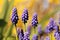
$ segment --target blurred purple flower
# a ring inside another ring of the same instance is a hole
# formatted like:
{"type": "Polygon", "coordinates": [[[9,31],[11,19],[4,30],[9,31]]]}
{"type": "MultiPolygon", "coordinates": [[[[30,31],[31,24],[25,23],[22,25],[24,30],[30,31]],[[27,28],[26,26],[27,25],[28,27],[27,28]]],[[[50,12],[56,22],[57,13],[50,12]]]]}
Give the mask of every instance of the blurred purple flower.
{"type": "Polygon", "coordinates": [[[54,30],[58,32],[59,30],[59,26],[57,24],[54,28],[54,30]]]}
{"type": "Polygon", "coordinates": [[[37,26],[38,22],[37,17],[37,13],[34,13],[32,19],[32,26],[37,26]]]}
{"type": "Polygon", "coordinates": [[[17,28],[18,35],[19,35],[21,31],[20,30],[22,29],[17,28]]]}
{"type": "Polygon", "coordinates": [[[49,35],[48,37],[47,35],[46,40],[50,40],[49,35]]]}
{"type": "Polygon", "coordinates": [[[27,30],[27,31],[30,35],[31,31],[31,25],[28,25],[27,30]]]}
{"type": "Polygon", "coordinates": [[[30,33],[26,32],[24,34],[24,39],[22,40],[31,40],[29,38],[29,34],[30,33]]]}
{"type": "Polygon", "coordinates": [[[23,40],[24,36],[24,34],[23,30],[18,28],[17,33],[18,31],[18,36],[19,40],[23,40]]]}
{"type": "Polygon", "coordinates": [[[45,30],[45,33],[48,33],[54,30],[57,30],[58,28],[53,18],[50,18],[50,21],[48,25],[45,30]]]}
{"type": "Polygon", "coordinates": [[[12,23],[16,25],[16,24],[18,21],[17,9],[18,8],[13,8],[12,13],[12,18],[11,19],[12,23]]]}
{"type": "Polygon", "coordinates": [[[22,16],[22,21],[25,23],[23,24],[27,23],[28,17],[28,10],[26,9],[24,9],[22,16]]]}
{"type": "Polygon", "coordinates": [[[54,26],[55,26],[55,23],[53,18],[50,18],[50,21],[48,25],[50,26],[48,26],[50,31],[52,31],[54,26]]]}
{"type": "Polygon", "coordinates": [[[32,40],[38,40],[38,35],[36,34],[34,34],[32,38],[32,40]]]}
{"type": "Polygon", "coordinates": [[[37,28],[38,34],[41,34],[42,32],[41,24],[40,26],[39,24],[37,28]]]}
{"type": "Polygon", "coordinates": [[[59,25],[60,23],[60,17],[59,19],[59,25]]]}
{"type": "Polygon", "coordinates": [[[57,32],[57,30],[54,34],[54,36],[56,40],[60,40],[60,32],[57,32]]]}
{"type": "Polygon", "coordinates": [[[49,27],[46,27],[45,31],[43,32],[47,33],[45,34],[50,33],[49,27]]]}
{"type": "Polygon", "coordinates": [[[50,20],[50,24],[49,22],[50,26],[49,24],[50,28],[51,31],[54,30],[58,31],[59,29],[59,27],[56,23],[52,17],[50,20]]]}

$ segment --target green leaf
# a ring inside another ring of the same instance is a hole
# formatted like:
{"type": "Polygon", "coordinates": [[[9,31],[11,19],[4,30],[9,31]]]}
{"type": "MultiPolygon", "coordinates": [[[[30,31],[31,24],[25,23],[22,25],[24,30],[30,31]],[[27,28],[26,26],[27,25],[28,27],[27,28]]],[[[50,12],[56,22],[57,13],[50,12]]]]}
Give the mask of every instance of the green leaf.
{"type": "Polygon", "coordinates": [[[17,37],[11,36],[6,39],[8,40],[16,40],[16,38],[17,37]]]}
{"type": "Polygon", "coordinates": [[[8,29],[4,36],[4,39],[6,40],[8,36],[9,37],[11,35],[13,27],[13,23],[8,29]]]}
{"type": "Polygon", "coordinates": [[[2,37],[3,35],[4,27],[5,27],[7,23],[4,19],[0,19],[0,34],[2,35],[0,39],[4,38],[2,37]]]}
{"type": "Polygon", "coordinates": [[[5,15],[7,14],[4,14],[8,12],[7,11],[9,5],[8,4],[8,0],[4,0],[3,2],[4,2],[2,9],[2,12],[0,14],[0,19],[5,19],[5,15]]]}
{"type": "MultiPolygon", "coordinates": [[[[9,21],[10,13],[13,6],[13,2],[14,0],[11,0],[8,4],[9,6],[8,6],[7,12],[5,14],[3,19],[7,22],[9,21]],[[5,19],[4,18],[5,18],[5,19]]],[[[11,35],[11,32],[12,32],[13,26],[11,24],[7,31],[5,32],[6,34],[5,34],[5,38],[7,38],[8,36],[11,35]]]]}
{"type": "Polygon", "coordinates": [[[13,8],[14,0],[11,0],[9,3],[9,7],[7,12],[5,20],[8,22],[9,20],[12,8],[13,8]]]}
{"type": "Polygon", "coordinates": [[[8,23],[3,19],[0,19],[0,27],[4,28],[3,27],[8,23]]]}
{"type": "Polygon", "coordinates": [[[11,36],[7,37],[7,39],[4,38],[3,40],[16,40],[16,37],[14,36],[11,36]]]}

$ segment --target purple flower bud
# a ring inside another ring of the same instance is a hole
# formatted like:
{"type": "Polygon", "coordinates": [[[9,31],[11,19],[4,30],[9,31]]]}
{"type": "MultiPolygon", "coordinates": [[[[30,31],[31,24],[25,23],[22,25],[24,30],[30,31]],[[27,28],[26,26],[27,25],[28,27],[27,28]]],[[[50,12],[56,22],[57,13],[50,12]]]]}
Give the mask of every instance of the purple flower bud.
{"type": "Polygon", "coordinates": [[[56,25],[54,28],[55,31],[59,31],[59,26],[56,25]]]}
{"type": "Polygon", "coordinates": [[[31,40],[29,38],[29,34],[30,33],[26,32],[24,34],[24,39],[22,40],[31,40]]]}
{"type": "Polygon", "coordinates": [[[48,26],[50,31],[52,31],[54,26],[55,26],[55,23],[53,18],[50,18],[50,21],[48,25],[50,26],[48,26]]]}
{"type": "Polygon", "coordinates": [[[30,35],[31,31],[31,26],[30,24],[27,28],[27,31],[30,35]]]}
{"type": "Polygon", "coordinates": [[[48,31],[48,33],[55,29],[56,25],[54,20],[52,19],[54,18],[50,18],[50,21],[48,25],[45,30],[46,34],[48,31]]]}
{"type": "Polygon", "coordinates": [[[50,40],[49,35],[48,37],[47,35],[46,40],[50,40]]]}
{"type": "Polygon", "coordinates": [[[18,31],[17,29],[19,40],[23,40],[24,36],[24,34],[23,30],[18,28],[18,31]]]}
{"type": "Polygon", "coordinates": [[[59,31],[59,27],[53,19],[51,17],[49,25],[51,31],[54,30],[59,31]]]}
{"type": "Polygon", "coordinates": [[[16,25],[16,24],[18,21],[17,9],[15,8],[13,8],[12,13],[12,18],[11,19],[12,23],[16,25]]]}
{"type": "Polygon", "coordinates": [[[43,33],[42,32],[41,24],[40,26],[39,24],[37,28],[39,29],[37,29],[38,33],[39,34],[43,33]]]}
{"type": "Polygon", "coordinates": [[[58,32],[56,31],[54,34],[55,39],[58,40],[60,39],[60,36],[58,32]]]}
{"type": "Polygon", "coordinates": [[[45,34],[50,33],[49,27],[46,27],[45,31],[43,32],[47,33],[45,34]]]}
{"type": "Polygon", "coordinates": [[[38,35],[34,34],[32,38],[32,40],[38,40],[38,35]]]}
{"type": "Polygon", "coordinates": [[[24,35],[24,37],[29,37],[29,33],[27,32],[25,32],[24,35]]]}
{"type": "Polygon", "coordinates": [[[37,17],[37,13],[34,13],[32,19],[32,26],[37,26],[38,22],[37,17]]]}
{"type": "Polygon", "coordinates": [[[22,16],[22,21],[25,23],[23,24],[27,23],[28,17],[28,10],[26,9],[24,9],[22,16]]]}
{"type": "Polygon", "coordinates": [[[31,40],[29,38],[25,38],[22,40],[31,40]]]}

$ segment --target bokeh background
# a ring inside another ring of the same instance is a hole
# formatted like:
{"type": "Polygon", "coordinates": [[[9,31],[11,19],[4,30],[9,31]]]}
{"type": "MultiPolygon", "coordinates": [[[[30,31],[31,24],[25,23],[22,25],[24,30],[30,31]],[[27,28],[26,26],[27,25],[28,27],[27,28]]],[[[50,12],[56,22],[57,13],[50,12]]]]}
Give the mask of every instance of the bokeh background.
{"type": "MultiPolygon", "coordinates": [[[[18,14],[19,18],[19,20],[17,24],[17,28],[23,28],[21,29],[25,30],[24,25],[21,19],[22,13],[25,7],[26,8],[28,9],[29,17],[30,15],[28,22],[27,21],[27,26],[31,24],[31,21],[33,13],[36,12],[38,15],[38,20],[40,24],[40,21],[43,29],[44,29],[47,24],[48,24],[49,20],[50,17],[54,18],[58,25],[59,15],[60,17],[60,11],[59,13],[60,9],[59,11],[60,4],[60,0],[0,0],[0,39],[3,40],[1,39],[5,40],[3,39],[7,37],[8,39],[9,40],[15,40],[16,36],[16,31],[15,27],[12,27],[11,29],[12,24],[11,19],[12,12],[12,8],[16,7],[17,9],[18,14]],[[57,12],[56,13],[56,11],[57,11],[57,12]],[[43,22],[42,23],[42,21],[43,21],[43,22]]],[[[54,35],[53,37],[54,31],[52,34],[52,39],[50,40],[55,40],[54,35]]],[[[13,26],[14,26],[14,25],[13,24],[13,26]]],[[[49,35],[50,37],[50,34],[49,35]]]]}

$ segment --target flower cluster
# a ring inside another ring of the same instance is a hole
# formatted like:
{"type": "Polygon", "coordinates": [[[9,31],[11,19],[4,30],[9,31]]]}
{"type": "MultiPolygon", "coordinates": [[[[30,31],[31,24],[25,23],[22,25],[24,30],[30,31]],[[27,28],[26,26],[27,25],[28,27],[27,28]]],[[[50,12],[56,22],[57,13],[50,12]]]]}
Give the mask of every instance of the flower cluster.
{"type": "MultiPolygon", "coordinates": [[[[54,35],[56,39],[56,40],[59,40],[60,38],[59,37],[60,37],[60,31],[59,31],[59,26],[57,25],[53,18],[50,18],[50,20],[48,26],[46,27],[44,31],[42,31],[42,28],[40,24],[38,24],[38,18],[37,18],[37,13],[34,13],[32,17],[32,21],[31,21],[32,26],[35,28],[35,27],[37,27],[37,34],[36,33],[33,35],[32,40],[38,40],[38,35],[42,36],[41,35],[44,32],[44,33],[49,34],[49,33],[54,30],[56,31],[54,35]]],[[[24,32],[23,29],[20,29],[19,28],[17,29],[18,38],[19,38],[19,40],[30,40],[30,37],[29,37],[30,36],[31,30],[32,29],[30,25],[27,27],[27,30],[24,32]]],[[[11,20],[13,24],[15,24],[16,25],[18,21],[19,18],[18,18],[18,15],[17,15],[17,9],[16,8],[13,8],[12,17],[11,20]]],[[[28,10],[27,9],[24,9],[23,14],[22,14],[22,20],[24,24],[27,23],[27,21],[29,19],[29,16],[28,16],[28,10]]],[[[46,40],[50,40],[50,38],[49,37],[46,37],[46,40]]],[[[42,38],[42,37],[39,37],[42,38]]],[[[60,22],[60,21],[59,21],[60,22]]],[[[17,28],[17,27],[16,27],[17,28]]],[[[35,29],[36,30],[36,29],[35,29]]],[[[43,36],[43,35],[42,35],[43,36]]],[[[43,39],[42,40],[43,40],[43,39]]]]}
{"type": "Polygon", "coordinates": [[[50,40],[49,35],[48,37],[47,35],[46,40],[50,40]]]}
{"type": "Polygon", "coordinates": [[[28,17],[28,10],[26,9],[24,9],[22,16],[22,21],[25,23],[23,24],[27,23],[28,17]]]}
{"type": "Polygon", "coordinates": [[[23,30],[18,28],[17,30],[18,34],[18,36],[19,40],[23,40],[24,36],[24,34],[23,30]]]}
{"type": "Polygon", "coordinates": [[[56,40],[60,40],[60,32],[57,32],[57,30],[54,34],[54,36],[56,40]]]}
{"type": "Polygon", "coordinates": [[[30,33],[26,32],[24,34],[24,40],[31,40],[29,38],[29,34],[30,33]]]}
{"type": "Polygon", "coordinates": [[[32,19],[32,26],[35,26],[33,27],[37,26],[38,22],[37,17],[37,13],[34,13],[32,19]]]}
{"type": "Polygon", "coordinates": [[[16,25],[18,21],[17,9],[18,8],[13,8],[12,13],[12,18],[11,19],[12,23],[16,25]]]}
{"type": "Polygon", "coordinates": [[[45,30],[45,33],[49,33],[54,30],[58,31],[57,30],[59,29],[57,25],[56,24],[56,23],[53,18],[50,18],[50,21],[48,25],[45,30]]]}
{"type": "Polygon", "coordinates": [[[36,34],[34,34],[32,38],[32,40],[38,40],[38,35],[36,34]]]}

